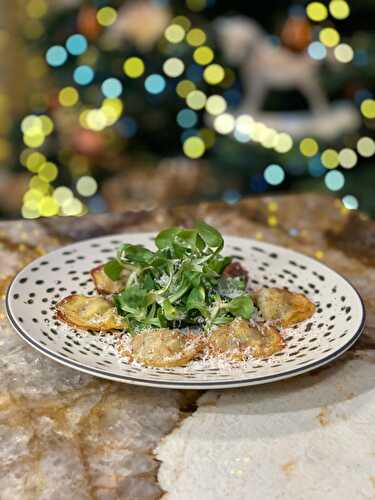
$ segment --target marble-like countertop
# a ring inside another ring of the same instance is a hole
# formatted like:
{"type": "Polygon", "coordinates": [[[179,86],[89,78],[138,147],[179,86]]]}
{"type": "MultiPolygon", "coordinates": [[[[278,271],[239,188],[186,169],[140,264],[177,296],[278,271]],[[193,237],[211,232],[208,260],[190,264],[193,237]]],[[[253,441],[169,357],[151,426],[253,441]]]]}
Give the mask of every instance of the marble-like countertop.
{"type": "Polygon", "coordinates": [[[0,500],[114,500],[120,499],[219,500],[223,499],[354,500],[375,499],[375,223],[358,213],[348,213],[336,200],[316,195],[303,195],[245,200],[234,206],[217,203],[149,212],[108,215],[92,215],[74,219],[0,222],[0,291],[1,295],[0,326],[0,500]],[[367,310],[367,327],[358,343],[337,362],[309,374],[273,384],[234,390],[204,392],[152,389],[103,381],[62,366],[42,356],[20,340],[6,320],[3,305],[5,288],[18,269],[41,254],[71,241],[104,234],[154,230],[173,224],[189,224],[195,218],[203,218],[224,233],[252,237],[290,247],[320,259],[350,279],[363,296],[367,310]]]}

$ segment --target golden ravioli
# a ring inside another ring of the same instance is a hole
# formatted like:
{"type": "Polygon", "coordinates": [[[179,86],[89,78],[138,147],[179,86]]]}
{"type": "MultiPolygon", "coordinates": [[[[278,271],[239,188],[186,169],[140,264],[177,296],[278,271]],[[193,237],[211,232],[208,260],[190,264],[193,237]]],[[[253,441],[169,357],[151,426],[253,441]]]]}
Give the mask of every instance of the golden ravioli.
{"type": "Polygon", "coordinates": [[[116,309],[111,302],[102,297],[89,297],[81,295],[72,295],[63,299],[57,304],[56,309],[58,318],[72,326],[84,329],[99,331],[105,331],[115,329],[124,329],[126,325],[122,317],[117,313],[116,309]]]}
{"type": "Polygon", "coordinates": [[[177,330],[167,329],[155,329],[144,331],[136,335],[132,340],[132,346],[131,353],[124,353],[137,362],[146,366],[157,367],[172,367],[185,365],[195,357],[200,352],[201,346],[200,338],[191,334],[185,334],[177,330]]]}
{"type": "Polygon", "coordinates": [[[315,305],[306,297],[302,294],[290,292],[289,290],[277,288],[265,288],[255,292],[254,297],[255,302],[265,320],[279,320],[282,326],[286,328],[309,318],[315,313],[315,305]]]}
{"type": "Polygon", "coordinates": [[[284,340],[278,331],[274,328],[261,324],[252,325],[248,321],[241,319],[234,319],[231,323],[221,326],[214,330],[209,339],[209,346],[212,353],[217,356],[221,354],[230,359],[241,361],[245,360],[249,354],[256,358],[267,357],[281,350],[284,346],[284,340]]]}
{"type": "Polygon", "coordinates": [[[96,290],[101,294],[109,294],[118,293],[126,287],[127,281],[129,274],[124,270],[120,279],[115,281],[109,278],[104,271],[104,265],[101,265],[91,270],[91,275],[93,279],[95,286],[96,290]]]}

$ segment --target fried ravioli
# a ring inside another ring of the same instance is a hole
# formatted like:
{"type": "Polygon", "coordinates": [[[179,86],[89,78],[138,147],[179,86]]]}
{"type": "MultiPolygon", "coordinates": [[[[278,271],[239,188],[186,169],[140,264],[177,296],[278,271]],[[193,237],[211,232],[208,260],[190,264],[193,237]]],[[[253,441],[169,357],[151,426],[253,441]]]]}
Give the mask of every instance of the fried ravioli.
{"type": "Polygon", "coordinates": [[[199,338],[191,334],[185,334],[177,330],[163,329],[156,329],[154,330],[146,330],[136,335],[133,339],[131,353],[124,353],[137,362],[146,366],[155,367],[172,367],[185,365],[195,357],[200,352],[201,346],[199,338]]]}
{"type": "Polygon", "coordinates": [[[108,331],[114,329],[122,329],[126,328],[125,322],[118,314],[115,308],[111,302],[102,297],[89,297],[81,295],[72,295],[63,299],[56,305],[57,318],[72,326],[83,329],[98,331],[108,331]]]}
{"type": "Polygon", "coordinates": [[[124,270],[120,279],[115,281],[109,278],[104,271],[104,265],[101,265],[91,270],[91,275],[93,279],[96,289],[98,293],[107,295],[117,293],[124,289],[126,285],[128,277],[128,273],[124,270]]]}
{"type": "Polygon", "coordinates": [[[307,297],[302,294],[290,292],[289,290],[277,288],[265,288],[255,292],[253,298],[262,315],[265,320],[279,320],[282,326],[286,328],[310,318],[315,313],[315,306],[307,297]]]}
{"type": "Polygon", "coordinates": [[[257,358],[268,357],[284,348],[284,340],[278,331],[274,328],[261,324],[252,325],[248,321],[241,319],[234,319],[231,323],[221,326],[214,330],[209,339],[209,346],[213,355],[223,355],[229,359],[241,361],[246,359],[249,354],[257,358]]]}

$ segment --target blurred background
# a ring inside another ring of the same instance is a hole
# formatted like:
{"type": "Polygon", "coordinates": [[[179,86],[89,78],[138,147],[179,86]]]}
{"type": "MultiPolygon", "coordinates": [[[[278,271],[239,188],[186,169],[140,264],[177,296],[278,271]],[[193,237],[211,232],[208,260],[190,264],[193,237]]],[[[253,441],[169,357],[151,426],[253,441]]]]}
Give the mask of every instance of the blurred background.
{"type": "Polygon", "coordinates": [[[292,1],[252,2],[208,0],[90,0],[2,0],[0,22],[0,218],[70,215],[76,216],[89,212],[139,210],[217,199],[233,205],[245,196],[259,196],[265,193],[317,191],[339,197],[346,210],[362,210],[375,216],[375,97],[375,2],[371,0],[292,1]]]}

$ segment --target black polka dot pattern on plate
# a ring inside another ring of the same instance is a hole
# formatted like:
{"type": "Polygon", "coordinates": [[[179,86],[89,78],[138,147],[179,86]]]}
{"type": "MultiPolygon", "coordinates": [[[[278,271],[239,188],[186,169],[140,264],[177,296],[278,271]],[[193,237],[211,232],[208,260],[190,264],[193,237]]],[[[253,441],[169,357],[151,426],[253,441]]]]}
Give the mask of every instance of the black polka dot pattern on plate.
{"type": "MultiPolygon", "coordinates": [[[[118,246],[123,242],[140,243],[139,236],[130,235],[116,238],[110,236],[76,244],[63,248],[54,253],[36,260],[21,272],[12,287],[9,299],[16,323],[42,348],[59,356],[67,363],[71,362],[84,365],[87,369],[100,370],[114,378],[126,376],[157,382],[161,380],[175,383],[184,382],[225,384],[230,381],[246,381],[253,378],[278,377],[291,370],[302,371],[311,365],[334,354],[347,344],[360,322],[359,302],[350,286],[337,275],[321,266],[319,262],[285,250],[267,246],[261,242],[248,241],[226,237],[225,253],[241,261],[249,272],[251,288],[256,289],[264,287],[288,288],[292,291],[305,294],[316,304],[316,314],[310,319],[283,332],[286,348],[269,359],[257,359],[244,364],[228,363],[226,369],[210,364],[194,363],[186,367],[154,369],[130,365],[126,359],[118,356],[115,346],[120,334],[104,335],[72,329],[58,320],[55,314],[56,303],[68,295],[81,294],[92,296],[96,294],[90,273],[91,269],[103,263],[115,253],[118,246]]],[[[151,237],[145,234],[141,242],[152,248],[151,237]]]]}

